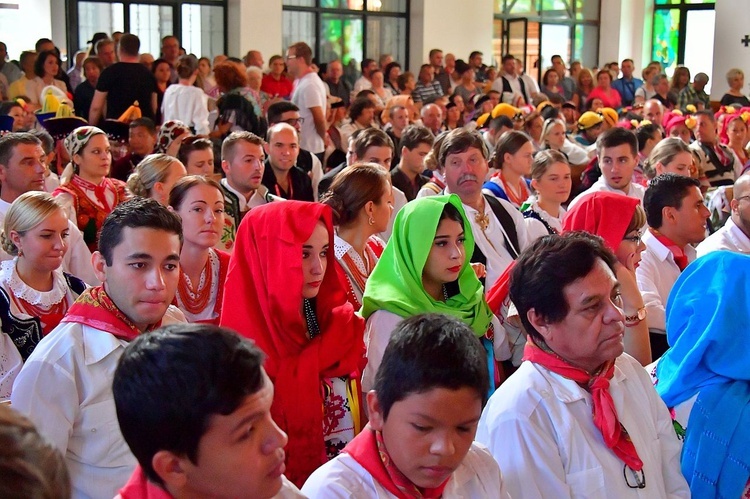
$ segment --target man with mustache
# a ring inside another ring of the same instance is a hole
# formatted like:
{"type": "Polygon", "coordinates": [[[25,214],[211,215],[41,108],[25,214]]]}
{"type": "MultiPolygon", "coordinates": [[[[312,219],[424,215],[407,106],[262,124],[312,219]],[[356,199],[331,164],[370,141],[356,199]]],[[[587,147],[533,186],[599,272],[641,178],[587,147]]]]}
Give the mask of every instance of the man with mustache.
{"type": "Polygon", "coordinates": [[[441,146],[438,161],[444,169],[446,187],[445,192],[458,195],[461,200],[475,238],[476,246],[471,261],[486,264],[486,273],[485,288],[489,290],[498,278],[529,243],[523,216],[513,205],[504,200],[482,194],[482,187],[489,170],[488,162],[489,152],[484,140],[480,134],[460,128],[450,132],[441,146]]]}
{"type": "Polygon", "coordinates": [[[114,375],[113,390],[121,432],[140,465],[116,499],[212,497],[257,498],[296,498],[304,496],[284,476],[286,435],[271,418],[270,411],[275,389],[262,366],[264,355],[254,343],[225,328],[196,324],[174,324],[141,336],[131,343],[125,351],[114,375]],[[162,376],[164,364],[170,366],[170,376],[162,376]]]}
{"type": "Polygon", "coordinates": [[[132,473],[136,463],[117,426],[112,386],[112,375],[128,343],[144,332],[164,324],[186,321],[181,311],[170,305],[177,290],[182,229],[179,217],[155,200],[139,198],[119,204],[105,220],[100,234],[98,250],[92,256],[96,277],[104,284],[86,290],[68,310],[61,323],[39,343],[18,374],[11,397],[13,407],[30,418],[41,434],[63,452],[71,479],[74,497],[96,498],[113,497],[132,473]]]}

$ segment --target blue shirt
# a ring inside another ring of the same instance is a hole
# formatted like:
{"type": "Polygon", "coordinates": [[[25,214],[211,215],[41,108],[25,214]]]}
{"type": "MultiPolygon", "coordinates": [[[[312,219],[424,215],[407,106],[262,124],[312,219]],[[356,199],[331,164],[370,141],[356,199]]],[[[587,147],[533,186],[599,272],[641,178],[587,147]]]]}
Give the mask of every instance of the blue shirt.
{"type": "Polygon", "coordinates": [[[636,78],[632,78],[629,80],[623,77],[614,81],[611,86],[619,92],[622,100],[622,105],[623,107],[632,105],[634,103],[635,91],[643,85],[643,81],[636,78]]]}

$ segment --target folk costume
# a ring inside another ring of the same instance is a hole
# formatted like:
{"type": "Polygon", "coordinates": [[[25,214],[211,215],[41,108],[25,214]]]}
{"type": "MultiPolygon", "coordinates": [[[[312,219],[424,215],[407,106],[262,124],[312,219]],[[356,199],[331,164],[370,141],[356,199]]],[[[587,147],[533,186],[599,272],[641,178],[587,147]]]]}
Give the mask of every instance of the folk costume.
{"type": "Polygon", "coordinates": [[[209,255],[205,266],[201,273],[199,282],[193,283],[181,267],[177,291],[173,304],[181,310],[189,323],[197,323],[219,325],[224,288],[229,265],[230,257],[228,253],[209,248],[209,255]]]}
{"type": "Polygon", "coordinates": [[[371,236],[366,243],[364,260],[347,241],[335,234],[334,239],[334,251],[336,259],[339,265],[340,273],[347,294],[347,298],[355,310],[359,310],[362,305],[362,300],[367,280],[374,269],[385,247],[385,242],[377,236],[371,236]]]}
{"type": "Polygon", "coordinates": [[[750,457],[746,451],[750,438],[750,378],[746,360],[750,354],[750,347],[740,331],[745,331],[750,323],[747,307],[737,305],[746,303],[750,296],[750,257],[729,251],[715,251],[696,260],[683,271],[673,288],[667,303],[667,337],[671,346],[658,362],[656,369],[656,390],[671,410],[675,429],[683,445],[681,456],[682,472],[689,483],[692,494],[695,498],[746,497],[750,494],[750,457]]]}
{"type": "Polygon", "coordinates": [[[225,198],[225,210],[224,225],[219,241],[216,246],[217,249],[227,252],[231,254],[233,251],[237,230],[243,218],[252,208],[283,199],[270,193],[266,187],[261,184],[248,201],[243,194],[237,191],[231,186],[225,177],[219,181],[225,198]]]}
{"type": "Polygon", "coordinates": [[[364,416],[359,381],[364,353],[363,322],[354,312],[337,273],[333,247],[332,212],[328,206],[298,201],[288,201],[268,204],[252,210],[240,225],[226,283],[221,324],[253,340],[267,355],[265,367],[276,388],[271,412],[275,422],[288,434],[286,477],[300,487],[312,472],[340,451],[362,429],[364,416]],[[329,247],[326,271],[316,299],[303,299],[302,247],[320,220],[326,225],[329,233],[329,247]]]}
{"type": "Polygon", "coordinates": [[[373,388],[376,373],[389,340],[397,325],[405,318],[424,313],[440,313],[456,317],[471,327],[477,337],[482,338],[489,357],[490,380],[495,380],[493,356],[506,358],[509,354],[504,330],[499,325],[485,301],[483,287],[470,265],[469,256],[474,248],[474,239],[460,200],[456,195],[420,198],[406,205],[397,215],[393,233],[378,263],[370,277],[364,294],[361,314],[367,321],[365,336],[368,362],[364,372],[362,383],[366,391],[373,388]],[[436,300],[425,291],[422,281],[422,276],[444,208],[449,203],[455,207],[463,217],[466,256],[457,280],[443,285],[444,300],[436,300]]]}
{"type": "MultiPolygon", "coordinates": [[[[62,452],[70,475],[74,497],[114,497],[133,472],[137,462],[119,431],[112,389],[112,376],[127,344],[142,332],[119,310],[101,285],[84,291],[70,308],[60,324],[33,351],[16,379],[11,397],[13,407],[31,419],[40,433],[62,452]]],[[[171,323],[184,322],[184,315],[174,307],[169,307],[161,321],[150,326],[147,330],[171,323]]]]}
{"type": "MultiPolygon", "coordinates": [[[[105,176],[100,183],[96,185],[82,178],[74,165],[74,174],[69,182],[59,186],[53,193],[55,197],[60,197],[69,217],[79,228],[90,251],[96,251],[98,247],[98,235],[106,217],[120,203],[128,199],[125,182],[105,176]]],[[[81,152],[92,137],[104,133],[101,129],[91,126],[85,126],[75,129],[65,140],[65,147],[72,160],[73,156],[81,152]]]]}

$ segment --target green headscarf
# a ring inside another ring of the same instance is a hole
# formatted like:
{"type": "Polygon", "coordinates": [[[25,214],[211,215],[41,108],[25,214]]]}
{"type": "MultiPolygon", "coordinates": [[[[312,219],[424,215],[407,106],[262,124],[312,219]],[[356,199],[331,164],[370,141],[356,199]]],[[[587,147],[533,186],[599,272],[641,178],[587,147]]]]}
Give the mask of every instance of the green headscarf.
{"type": "Polygon", "coordinates": [[[487,331],[493,314],[485,301],[483,287],[470,265],[469,261],[474,249],[474,239],[460,200],[455,194],[420,198],[409,203],[402,208],[395,219],[393,232],[375,268],[367,281],[361,314],[365,319],[378,310],[385,310],[405,318],[424,313],[440,313],[456,317],[471,327],[477,336],[483,336],[487,331]],[[422,283],[422,274],[436,234],[441,214],[448,203],[456,207],[463,219],[466,258],[457,280],[459,292],[445,302],[437,301],[426,292],[422,283]]]}

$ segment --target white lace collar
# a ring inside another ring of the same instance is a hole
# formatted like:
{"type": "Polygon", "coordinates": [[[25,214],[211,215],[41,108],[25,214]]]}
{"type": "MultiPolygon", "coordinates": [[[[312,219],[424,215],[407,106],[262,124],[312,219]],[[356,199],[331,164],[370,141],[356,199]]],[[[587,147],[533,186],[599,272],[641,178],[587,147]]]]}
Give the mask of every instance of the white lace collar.
{"type": "Polygon", "coordinates": [[[20,277],[17,272],[16,267],[17,257],[12,260],[4,261],[0,263],[0,281],[12,292],[14,296],[23,300],[32,305],[37,305],[47,308],[58,303],[65,298],[68,287],[61,269],[56,269],[53,273],[53,285],[51,291],[39,291],[26,284],[20,277]]]}

